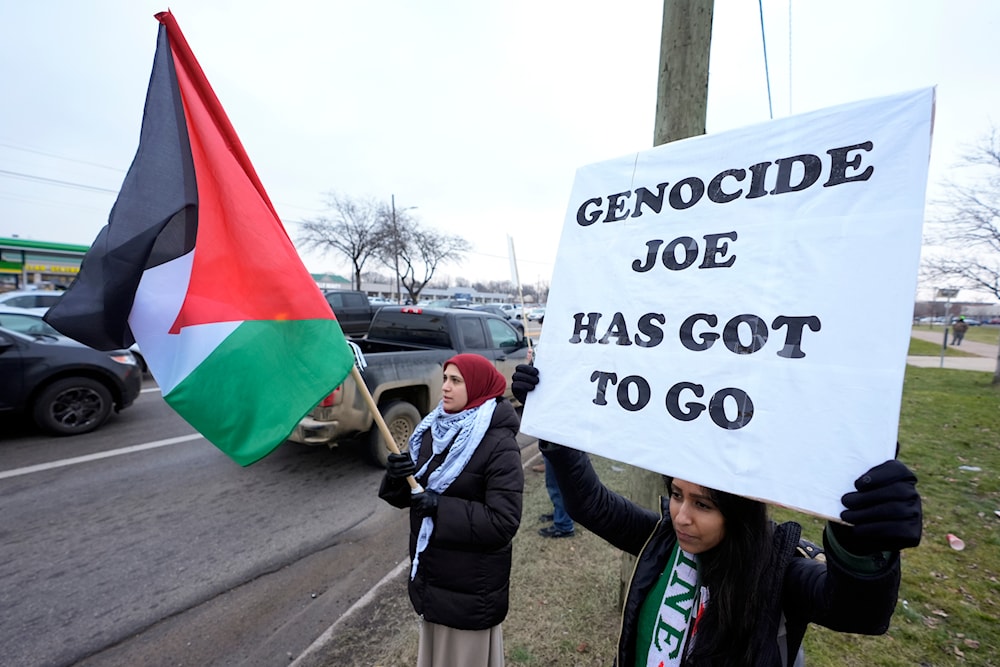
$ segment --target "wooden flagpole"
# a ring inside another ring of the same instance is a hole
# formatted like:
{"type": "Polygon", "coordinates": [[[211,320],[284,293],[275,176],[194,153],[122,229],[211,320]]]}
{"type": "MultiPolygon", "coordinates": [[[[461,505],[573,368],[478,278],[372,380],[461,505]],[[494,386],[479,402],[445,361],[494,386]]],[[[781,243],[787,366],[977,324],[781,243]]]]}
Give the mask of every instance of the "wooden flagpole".
{"type": "MultiPolygon", "coordinates": [[[[376,424],[381,434],[386,447],[391,453],[397,454],[401,453],[370,392],[361,375],[357,364],[352,366],[351,375],[374,418],[376,424]]],[[[406,478],[412,493],[419,493],[425,491],[412,475],[406,478]]]]}

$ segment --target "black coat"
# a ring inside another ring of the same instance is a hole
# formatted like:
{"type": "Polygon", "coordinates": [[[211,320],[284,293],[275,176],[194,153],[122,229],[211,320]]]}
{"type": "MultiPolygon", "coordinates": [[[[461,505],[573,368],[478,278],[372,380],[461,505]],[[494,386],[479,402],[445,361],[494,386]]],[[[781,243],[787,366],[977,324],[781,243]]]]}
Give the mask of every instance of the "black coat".
{"type": "MultiPolygon", "coordinates": [[[[883,634],[888,628],[897,598],[900,576],[898,551],[888,559],[872,559],[864,565],[865,573],[850,569],[838,555],[845,552],[825,539],[826,561],[795,557],[802,527],[791,521],[775,528],[773,556],[766,584],[770,592],[767,606],[760,611],[754,643],[758,648],[755,666],[772,667],[782,665],[782,654],[788,655],[784,664],[792,665],[809,623],[816,623],[837,631],[865,634],[883,634]],[[785,619],[787,635],[782,642],[778,638],[782,615],[785,619]]],[[[664,569],[677,538],[669,517],[669,499],[663,499],[659,515],[610,491],[600,482],[585,452],[543,443],[542,450],[547,462],[555,472],[567,511],[574,520],[620,549],[638,556],[623,609],[616,664],[622,667],[631,667],[635,662],[635,644],[639,610],[648,593],[664,569]]],[[[699,626],[699,632],[711,633],[714,628],[699,626]]]]}
{"type": "MultiPolygon", "coordinates": [[[[512,540],[520,524],[524,480],[519,447],[515,438],[519,428],[519,420],[511,404],[502,398],[497,405],[489,428],[463,471],[439,498],[434,528],[427,548],[421,553],[416,577],[408,582],[409,595],[415,610],[426,621],[463,630],[483,630],[499,624],[508,613],[512,540]]],[[[410,503],[410,490],[405,481],[384,477],[378,496],[397,507],[408,508],[410,503]]],[[[411,512],[409,550],[412,561],[422,519],[411,512]]],[[[431,435],[429,429],[424,435],[417,465],[418,471],[432,454],[431,435]]],[[[417,480],[426,485],[426,477],[417,480]]]]}

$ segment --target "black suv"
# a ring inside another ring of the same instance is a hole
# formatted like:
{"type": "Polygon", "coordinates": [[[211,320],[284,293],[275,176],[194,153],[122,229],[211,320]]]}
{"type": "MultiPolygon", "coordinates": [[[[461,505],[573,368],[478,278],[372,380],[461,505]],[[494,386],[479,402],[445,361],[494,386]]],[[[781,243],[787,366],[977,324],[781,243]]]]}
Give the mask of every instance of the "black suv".
{"type": "Polygon", "coordinates": [[[127,350],[99,351],[62,336],[45,333],[24,334],[0,327],[0,412],[9,411],[30,414],[39,427],[55,435],[75,435],[89,432],[101,426],[110,416],[112,409],[119,411],[131,405],[141,390],[141,371],[132,353],[127,350]]]}

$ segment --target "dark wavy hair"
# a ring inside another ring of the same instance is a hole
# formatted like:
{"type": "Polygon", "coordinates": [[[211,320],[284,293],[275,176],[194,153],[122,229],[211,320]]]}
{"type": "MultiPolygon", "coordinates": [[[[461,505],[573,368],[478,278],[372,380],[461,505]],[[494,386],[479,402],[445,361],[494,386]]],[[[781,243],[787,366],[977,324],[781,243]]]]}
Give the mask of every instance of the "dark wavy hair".
{"type": "MultiPolygon", "coordinates": [[[[713,502],[723,515],[725,522],[724,539],[715,547],[699,556],[701,583],[709,589],[709,602],[699,623],[699,631],[685,665],[753,665],[757,648],[753,644],[754,630],[766,601],[763,583],[767,580],[766,571],[771,560],[773,547],[773,524],[769,517],[765,503],[705,487],[713,502]]],[[[668,489],[674,479],[667,477],[668,489]]]]}

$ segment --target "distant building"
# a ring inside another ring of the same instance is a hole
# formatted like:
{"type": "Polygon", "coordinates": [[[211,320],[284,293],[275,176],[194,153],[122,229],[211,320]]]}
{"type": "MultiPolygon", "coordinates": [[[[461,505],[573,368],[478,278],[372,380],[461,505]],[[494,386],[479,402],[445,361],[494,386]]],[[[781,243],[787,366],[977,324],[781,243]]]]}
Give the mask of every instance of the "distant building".
{"type": "Polygon", "coordinates": [[[352,289],[352,281],[337,274],[327,273],[314,273],[310,274],[321,289],[352,289]]]}
{"type": "Polygon", "coordinates": [[[0,291],[31,288],[64,289],[70,284],[79,272],[81,261],[88,250],[89,246],[0,237],[0,291]]]}

